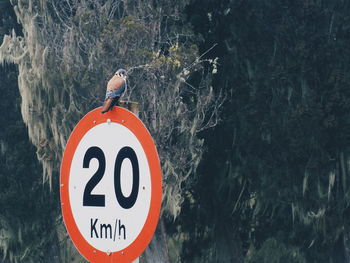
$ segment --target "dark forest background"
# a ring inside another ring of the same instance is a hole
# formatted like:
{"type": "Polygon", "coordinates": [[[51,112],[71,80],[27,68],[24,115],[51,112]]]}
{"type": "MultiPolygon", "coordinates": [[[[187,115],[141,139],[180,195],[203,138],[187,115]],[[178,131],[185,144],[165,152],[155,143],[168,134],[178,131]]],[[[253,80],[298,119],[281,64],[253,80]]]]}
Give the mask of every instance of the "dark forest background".
{"type": "MultiPolygon", "coordinates": [[[[197,135],[204,140],[204,153],[196,173],[191,180],[182,182],[184,200],[180,214],[175,218],[165,215],[164,223],[167,235],[172,238],[168,245],[170,262],[240,262],[253,263],[350,262],[350,42],[350,1],[292,0],[271,1],[239,0],[187,0],[179,23],[189,25],[195,36],[195,44],[208,61],[218,59],[211,83],[215,95],[224,94],[223,104],[219,110],[219,121],[216,126],[202,131],[197,135]]],[[[42,183],[42,170],[35,153],[36,149],[30,142],[20,109],[21,99],[17,84],[18,66],[4,63],[0,68],[0,124],[0,250],[5,262],[45,262],[46,254],[57,254],[57,237],[53,230],[60,225],[58,191],[54,179],[52,191],[47,182],[42,183]]],[[[10,1],[0,0],[0,39],[14,30],[21,36],[21,27],[18,23],[10,1]]],[[[200,82],[199,77],[195,73],[189,80],[194,84],[200,82]]],[[[207,62],[204,66],[211,72],[212,64],[207,62]]]]}

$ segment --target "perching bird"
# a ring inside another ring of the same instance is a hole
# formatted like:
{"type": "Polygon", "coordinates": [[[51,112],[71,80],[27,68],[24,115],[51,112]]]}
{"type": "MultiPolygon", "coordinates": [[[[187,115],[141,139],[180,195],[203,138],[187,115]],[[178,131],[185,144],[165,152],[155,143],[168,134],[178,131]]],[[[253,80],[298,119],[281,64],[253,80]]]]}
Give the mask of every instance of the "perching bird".
{"type": "Polygon", "coordinates": [[[107,112],[113,108],[126,90],[126,86],[127,86],[126,82],[127,72],[125,69],[118,69],[115,74],[109,81],[107,85],[107,87],[104,104],[103,105],[101,113],[103,114],[107,112]]]}

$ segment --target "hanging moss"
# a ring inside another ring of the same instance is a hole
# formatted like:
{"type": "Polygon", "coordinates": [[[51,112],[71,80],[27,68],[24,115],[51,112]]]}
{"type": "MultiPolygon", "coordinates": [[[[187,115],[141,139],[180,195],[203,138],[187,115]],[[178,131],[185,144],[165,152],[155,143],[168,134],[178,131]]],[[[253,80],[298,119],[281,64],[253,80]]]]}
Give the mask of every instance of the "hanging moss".
{"type": "Polygon", "coordinates": [[[194,176],[203,152],[203,140],[196,135],[201,130],[214,125],[216,120],[214,96],[210,89],[211,75],[205,72],[190,29],[178,23],[179,17],[187,1],[176,3],[169,1],[154,2],[152,6],[148,1],[76,1],[72,2],[35,0],[19,0],[13,2],[16,15],[23,28],[23,36],[19,37],[15,32],[5,37],[0,49],[0,62],[5,63],[17,63],[19,71],[18,82],[22,100],[21,109],[23,119],[28,128],[29,138],[37,149],[37,156],[43,168],[43,181],[49,183],[54,192],[59,188],[52,183],[57,180],[61,156],[67,139],[74,126],[81,117],[94,107],[101,105],[107,80],[120,67],[127,68],[129,72],[128,93],[125,98],[140,102],[140,116],[155,139],[162,163],[164,189],[163,212],[174,219],[180,214],[183,200],[183,184],[194,176]],[[194,71],[201,77],[197,87],[193,87],[188,81],[194,71]],[[150,54],[159,54],[156,58],[150,54]]]}

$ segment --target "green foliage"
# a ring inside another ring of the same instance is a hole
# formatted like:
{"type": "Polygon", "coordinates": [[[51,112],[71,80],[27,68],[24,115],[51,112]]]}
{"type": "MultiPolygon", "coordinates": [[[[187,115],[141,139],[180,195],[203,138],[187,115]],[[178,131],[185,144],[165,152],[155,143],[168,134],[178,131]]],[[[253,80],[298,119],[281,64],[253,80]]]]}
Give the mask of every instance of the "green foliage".
{"type": "Polygon", "coordinates": [[[45,262],[43,251],[49,251],[53,237],[54,239],[55,217],[54,208],[56,204],[56,198],[42,182],[42,169],[39,164],[35,154],[35,150],[29,141],[26,128],[21,118],[20,111],[20,98],[17,83],[17,69],[13,66],[0,67],[0,74],[2,77],[0,88],[1,94],[0,98],[2,102],[0,109],[3,113],[0,117],[0,122],[4,124],[0,132],[0,142],[1,146],[0,159],[0,205],[1,209],[0,214],[0,254],[3,258],[12,262],[45,262]]]}
{"type": "Polygon", "coordinates": [[[303,256],[300,252],[298,248],[287,247],[279,241],[275,239],[267,239],[263,244],[261,248],[257,251],[251,259],[246,260],[247,263],[305,263],[307,262],[303,256]]]}
{"type": "Polygon", "coordinates": [[[0,0],[0,41],[2,41],[3,37],[6,34],[10,34],[14,29],[18,34],[20,31],[20,26],[21,25],[17,24],[16,19],[13,8],[10,2],[10,0],[0,0]]]}
{"type": "MultiPolygon", "coordinates": [[[[14,34],[6,36],[0,49],[0,61],[15,62],[19,69],[18,81],[22,99],[21,110],[24,121],[27,125],[29,137],[37,149],[37,156],[43,167],[43,180],[49,182],[55,194],[58,192],[57,179],[61,156],[67,139],[77,120],[94,107],[101,105],[107,81],[120,66],[129,71],[127,95],[123,99],[138,101],[140,105],[140,116],[156,140],[163,168],[164,204],[162,212],[167,219],[172,220],[180,213],[183,200],[183,185],[196,171],[203,152],[203,140],[197,137],[199,131],[214,124],[216,115],[210,112],[214,107],[211,83],[211,75],[202,65],[203,61],[199,57],[197,45],[190,26],[183,19],[183,9],[188,1],[91,1],[17,0],[16,5],[16,13],[23,28],[23,38],[14,34]],[[194,77],[197,82],[190,83],[194,77]]],[[[175,250],[182,246],[174,245],[175,250]]],[[[159,237],[164,240],[164,233],[159,237]]]]}
{"type": "MultiPolygon", "coordinates": [[[[25,26],[23,39],[13,36],[10,47],[19,58],[21,91],[23,99],[22,112],[28,126],[30,138],[37,147],[37,153],[49,178],[56,178],[60,156],[68,135],[78,119],[89,109],[100,104],[107,78],[121,65],[130,71],[127,99],[140,101],[140,115],[156,139],[161,157],[164,175],[164,211],[172,259],[183,262],[342,262],[350,259],[349,222],[350,189],[349,185],[350,135],[349,47],[350,33],[350,5],[345,1],[271,1],[238,0],[146,1],[85,1],[65,2],[32,0],[37,9],[34,13],[22,0],[20,22],[25,26]],[[226,97],[221,113],[222,122],[211,130],[202,131],[210,117],[206,113],[211,110],[214,93],[218,98],[223,89],[226,97]],[[202,58],[208,62],[205,66],[196,58],[218,44],[202,58]]],[[[16,177],[4,179],[0,199],[7,212],[19,219],[25,215],[13,208],[15,190],[9,186],[36,189],[35,193],[25,195],[30,199],[48,195],[38,185],[23,181],[20,186],[16,177]]],[[[21,222],[10,221],[8,214],[2,228],[10,236],[17,237],[1,245],[6,249],[18,247],[17,256],[25,251],[18,244],[28,232],[22,230],[21,222]]],[[[17,160],[35,167],[19,153],[7,157],[2,169],[8,173],[23,174],[25,166],[7,166],[17,160]]],[[[4,141],[11,141],[11,146],[18,142],[13,138],[24,138],[16,125],[10,127],[4,141]]],[[[0,27],[1,33],[10,33],[14,17],[0,27]]],[[[9,9],[8,2],[1,0],[0,8],[9,9]]],[[[1,56],[9,55],[3,49],[1,56]]],[[[18,197],[18,204],[25,201],[18,197]]]]}
{"type": "MultiPolygon", "coordinates": [[[[195,226],[181,222],[190,233],[200,233],[190,237],[189,244],[203,248],[192,251],[184,251],[183,259],[189,262],[194,259],[200,260],[209,256],[213,261],[229,262],[211,251],[218,240],[234,240],[244,257],[251,245],[261,248],[267,239],[276,238],[276,233],[283,233],[278,238],[285,246],[299,249],[307,262],[342,262],[349,257],[347,240],[349,191],[348,176],[350,171],[347,165],[349,158],[349,118],[350,96],[348,86],[349,80],[349,5],[344,2],[304,1],[233,1],[193,1],[189,9],[189,19],[205,40],[200,49],[205,50],[217,41],[219,46],[210,56],[219,58],[218,73],[214,80],[214,88],[225,87],[229,96],[222,112],[223,122],[215,130],[203,134],[209,149],[202,164],[201,174],[197,186],[190,190],[195,201],[181,220],[185,221],[195,217],[199,221],[195,226]],[[221,227],[231,231],[218,231],[221,227]]],[[[233,243],[231,254],[236,253],[236,262],[243,262],[233,243]]]]}
{"type": "MultiPolygon", "coordinates": [[[[1,113],[0,118],[1,125],[0,136],[0,239],[0,258],[6,262],[46,262],[44,251],[50,252],[52,248],[52,241],[56,238],[54,229],[56,214],[54,207],[57,203],[57,198],[42,182],[42,169],[38,162],[33,145],[29,141],[27,130],[21,116],[20,107],[21,99],[17,82],[18,70],[15,66],[6,64],[0,67],[0,98],[1,102],[0,109],[1,113]]],[[[12,29],[20,32],[20,27],[17,23],[10,1],[0,1],[0,40],[5,33],[11,33],[12,29]]]]}

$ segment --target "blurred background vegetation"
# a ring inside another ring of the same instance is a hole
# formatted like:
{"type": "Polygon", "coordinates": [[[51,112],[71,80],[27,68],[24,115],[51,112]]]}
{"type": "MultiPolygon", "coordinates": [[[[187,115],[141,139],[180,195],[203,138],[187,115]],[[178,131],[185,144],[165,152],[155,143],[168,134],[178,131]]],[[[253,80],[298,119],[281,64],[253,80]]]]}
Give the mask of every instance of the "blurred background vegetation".
{"type": "Polygon", "coordinates": [[[88,110],[101,104],[106,81],[121,64],[130,70],[130,91],[128,98],[140,102],[140,116],[154,136],[161,156],[164,178],[164,202],[161,221],[150,247],[141,258],[141,262],[240,262],[251,263],[350,262],[350,114],[350,1],[292,0],[180,0],[109,1],[67,0],[59,2],[47,0],[16,1],[0,0],[0,39],[4,39],[0,51],[1,126],[0,137],[0,253],[4,262],[84,262],[73,249],[63,227],[59,209],[58,182],[59,163],[66,140],[75,124],[88,110]]]}

